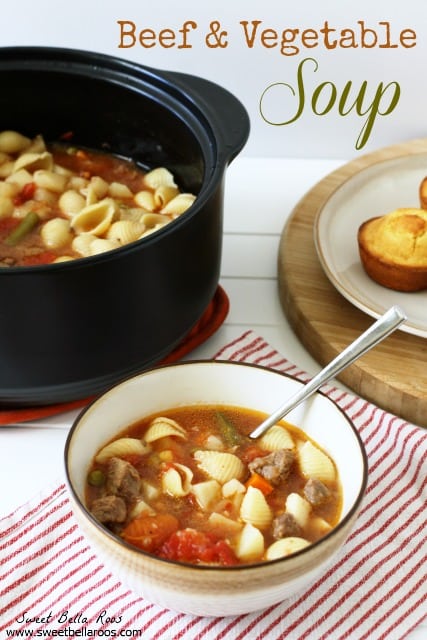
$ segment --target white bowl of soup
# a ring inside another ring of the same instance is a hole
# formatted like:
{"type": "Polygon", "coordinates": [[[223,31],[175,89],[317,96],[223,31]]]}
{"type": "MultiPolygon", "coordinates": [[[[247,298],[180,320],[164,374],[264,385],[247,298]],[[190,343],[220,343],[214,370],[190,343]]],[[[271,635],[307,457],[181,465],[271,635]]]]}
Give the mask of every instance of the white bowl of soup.
{"type": "Polygon", "coordinates": [[[70,430],[65,449],[66,475],[75,516],[105,566],[138,595],[165,608],[201,616],[238,615],[268,607],[300,592],[325,572],[340,551],[357,517],[367,482],[367,462],[363,444],[352,422],[329,398],[319,392],[255,441],[248,434],[302,384],[283,374],[255,365],[216,361],[195,361],[155,368],[121,382],[92,402],[78,417],[70,430]]]}

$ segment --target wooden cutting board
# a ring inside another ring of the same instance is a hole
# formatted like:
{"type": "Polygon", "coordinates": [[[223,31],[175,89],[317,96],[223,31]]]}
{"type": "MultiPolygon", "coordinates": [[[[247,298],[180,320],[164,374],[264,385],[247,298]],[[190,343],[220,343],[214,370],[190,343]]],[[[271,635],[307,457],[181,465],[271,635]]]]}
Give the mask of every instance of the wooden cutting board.
{"type": "MultiPolygon", "coordinates": [[[[279,244],[278,268],[279,296],[284,312],[295,332],[309,353],[323,366],[329,362],[352,341],[373,323],[374,319],[354,306],[339,293],[327,278],[317,256],[313,235],[313,224],[318,213],[335,190],[346,180],[372,164],[402,156],[427,152],[427,138],[385,148],[357,158],[328,175],[313,187],[296,206],[283,230],[279,244]]],[[[398,330],[340,374],[337,378],[356,393],[380,407],[413,423],[427,428],[427,339],[398,330]]]]}

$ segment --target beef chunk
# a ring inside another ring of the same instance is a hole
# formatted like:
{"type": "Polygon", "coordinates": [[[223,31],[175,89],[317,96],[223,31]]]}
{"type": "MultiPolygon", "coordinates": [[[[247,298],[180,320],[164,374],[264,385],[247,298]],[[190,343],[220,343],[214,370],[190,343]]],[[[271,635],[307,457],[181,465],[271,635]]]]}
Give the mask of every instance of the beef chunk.
{"type": "Polygon", "coordinates": [[[330,490],[320,481],[314,478],[310,478],[305,485],[303,491],[306,498],[313,506],[321,505],[329,500],[331,496],[330,490]]]}
{"type": "Polygon", "coordinates": [[[91,512],[98,521],[105,524],[120,523],[125,521],[127,514],[127,510],[126,505],[123,499],[119,497],[111,495],[108,495],[94,500],[91,506],[91,512]]]}
{"type": "Polygon", "coordinates": [[[116,495],[122,498],[127,502],[131,501],[139,494],[140,488],[140,477],[136,469],[128,462],[120,458],[114,457],[108,460],[105,489],[107,494],[116,495]]]}
{"type": "Polygon", "coordinates": [[[277,485],[289,475],[295,459],[295,455],[291,449],[281,449],[261,457],[255,458],[248,466],[251,472],[255,472],[261,475],[271,483],[277,485]]]}
{"type": "Polygon", "coordinates": [[[276,517],[273,521],[273,535],[275,539],[279,539],[287,537],[300,536],[302,532],[301,528],[298,524],[294,517],[286,512],[276,517]]]}

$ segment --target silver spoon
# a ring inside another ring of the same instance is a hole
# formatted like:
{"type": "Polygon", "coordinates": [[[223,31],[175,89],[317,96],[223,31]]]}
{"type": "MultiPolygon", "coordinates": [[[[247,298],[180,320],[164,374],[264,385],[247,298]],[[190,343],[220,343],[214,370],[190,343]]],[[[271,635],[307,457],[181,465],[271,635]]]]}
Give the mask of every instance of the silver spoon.
{"type": "Polygon", "coordinates": [[[320,388],[324,384],[376,345],[390,334],[403,322],[407,319],[405,312],[398,306],[393,306],[386,312],[362,334],[306,384],[302,387],[253,431],[248,435],[253,439],[257,438],[320,388]]]}

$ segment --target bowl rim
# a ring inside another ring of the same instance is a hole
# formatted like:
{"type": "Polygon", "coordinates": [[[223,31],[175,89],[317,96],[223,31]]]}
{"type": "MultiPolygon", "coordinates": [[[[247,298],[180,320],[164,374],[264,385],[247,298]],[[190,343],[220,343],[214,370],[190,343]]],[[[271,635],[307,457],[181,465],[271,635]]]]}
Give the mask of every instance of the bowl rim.
{"type": "Polygon", "coordinates": [[[288,373],[276,370],[266,366],[250,362],[239,362],[221,359],[197,359],[172,363],[168,363],[151,367],[135,375],[131,375],[112,386],[91,400],[79,413],[74,420],[68,433],[64,448],[64,463],[66,484],[79,510],[89,522],[101,534],[120,547],[130,552],[146,558],[152,562],[175,566],[185,571],[230,572],[253,571],[287,562],[299,557],[311,554],[312,551],[339,534],[359,511],[368,484],[368,459],[364,443],[353,422],[341,407],[323,391],[317,390],[314,395],[320,395],[333,405],[343,417],[356,439],[362,459],[363,470],[360,487],[356,498],[344,518],[323,537],[303,548],[289,555],[272,560],[253,563],[229,566],[205,565],[197,565],[158,557],[128,543],[99,522],[92,514],[77,494],[70,477],[68,461],[71,444],[80,422],[86,413],[99,401],[105,396],[134,379],[149,375],[159,370],[195,365],[226,365],[255,368],[285,377],[300,385],[305,384],[288,373]]]}

